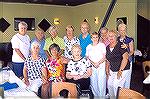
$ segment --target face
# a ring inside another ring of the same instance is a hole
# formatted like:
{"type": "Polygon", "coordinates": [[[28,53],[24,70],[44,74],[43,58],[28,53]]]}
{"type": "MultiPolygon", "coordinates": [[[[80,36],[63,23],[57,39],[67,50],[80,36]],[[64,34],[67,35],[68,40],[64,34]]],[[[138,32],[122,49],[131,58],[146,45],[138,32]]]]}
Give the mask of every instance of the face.
{"type": "Polygon", "coordinates": [[[25,35],[27,31],[27,27],[23,25],[20,25],[19,28],[19,34],[24,35],[25,35]]]}
{"type": "Polygon", "coordinates": [[[40,49],[38,45],[34,45],[31,50],[32,54],[36,54],[37,55],[38,54],[40,49]]]}
{"type": "Polygon", "coordinates": [[[66,32],[67,36],[73,36],[73,29],[71,28],[67,28],[66,32]]]}
{"type": "Polygon", "coordinates": [[[88,33],[88,30],[89,28],[87,24],[82,24],[81,27],[81,31],[84,35],[84,33],[88,33]]]}
{"type": "Polygon", "coordinates": [[[52,29],[50,33],[51,37],[54,38],[57,36],[57,30],[56,29],[52,29]]]}
{"type": "Polygon", "coordinates": [[[52,56],[57,57],[59,52],[58,52],[56,48],[52,48],[50,51],[52,56]]]}
{"type": "Polygon", "coordinates": [[[107,38],[107,31],[106,30],[102,30],[101,32],[101,36],[103,39],[107,38]]]}
{"type": "Polygon", "coordinates": [[[126,27],[120,27],[118,30],[118,31],[121,36],[125,36],[126,34],[126,27]]]}
{"type": "Polygon", "coordinates": [[[39,30],[39,32],[38,30],[35,34],[38,40],[42,40],[44,37],[44,32],[39,30]]]}
{"type": "Polygon", "coordinates": [[[111,32],[109,32],[108,35],[108,39],[110,43],[112,43],[116,41],[117,39],[115,35],[115,33],[111,32]]]}
{"type": "Polygon", "coordinates": [[[81,49],[80,49],[76,47],[72,50],[72,54],[74,58],[82,56],[81,55],[81,49]]]}
{"type": "Polygon", "coordinates": [[[98,43],[99,42],[99,38],[98,35],[93,35],[92,34],[91,39],[93,43],[98,43]]]}

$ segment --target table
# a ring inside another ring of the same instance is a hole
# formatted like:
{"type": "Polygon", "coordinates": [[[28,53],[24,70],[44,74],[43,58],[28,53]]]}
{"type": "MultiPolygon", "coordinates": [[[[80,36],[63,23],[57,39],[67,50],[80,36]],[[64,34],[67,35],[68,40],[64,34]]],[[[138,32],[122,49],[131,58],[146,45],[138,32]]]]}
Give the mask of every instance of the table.
{"type": "Polygon", "coordinates": [[[3,81],[5,78],[5,81],[7,76],[8,76],[7,80],[11,83],[17,83],[19,87],[17,88],[12,89],[4,91],[4,96],[6,99],[10,97],[15,97],[15,99],[18,98],[18,99],[27,97],[28,98],[33,98],[31,99],[37,98],[35,99],[40,99],[35,93],[27,89],[27,87],[25,83],[20,79],[16,76],[12,70],[8,70],[6,69],[0,72],[2,73],[4,77],[2,77],[3,81]]]}

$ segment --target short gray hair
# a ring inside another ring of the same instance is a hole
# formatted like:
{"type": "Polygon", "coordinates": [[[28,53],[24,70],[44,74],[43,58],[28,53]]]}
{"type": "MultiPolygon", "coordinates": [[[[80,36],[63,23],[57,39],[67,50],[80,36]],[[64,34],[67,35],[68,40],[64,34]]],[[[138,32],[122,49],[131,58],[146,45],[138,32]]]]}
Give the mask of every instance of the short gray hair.
{"type": "Polygon", "coordinates": [[[22,21],[18,24],[18,27],[23,26],[25,26],[27,29],[28,26],[26,22],[22,21]]]}
{"type": "Polygon", "coordinates": [[[36,41],[35,41],[31,43],[31,50],[32,50],[34,46],[38,46],[40,49],[40,43],[36,41]]]}

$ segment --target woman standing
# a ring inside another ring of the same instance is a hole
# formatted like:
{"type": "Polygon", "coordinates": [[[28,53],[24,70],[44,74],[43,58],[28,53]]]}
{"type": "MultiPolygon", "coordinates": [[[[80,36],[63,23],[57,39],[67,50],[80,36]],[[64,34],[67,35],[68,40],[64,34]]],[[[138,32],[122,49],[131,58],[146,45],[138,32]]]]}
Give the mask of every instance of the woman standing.
{"type": "Polygon", "coordinates": [[[121,47],[122,43],[118,42],[117,39],[117,34],[114,30],[110,30],[112,31],[109,31],[108,35],[108,39],[110,43],[106,48],[106,55],[107,61],[106,68],[106,72],[108,79],[108,85],[109,95],[113,97],[116,96],[117,92],[117,88],[120,87],[124,87],[126,79],[128,75],[128,73],[130,66],[128,59],[128,53],[126,49],[122,48],[121,47]]]}
{"type": "Polygon", "coordinates": [[[129,55],[130,67],[129,75],[126,80],[125,86],[126,88],[130,88],[130,84],[132,71],[132,64],[133,60],[134,46],[134,42],[133,38],[127,36],[127,26],[123,23],[121,23],[118,27],[118,31],[120,36],[118,37],[118,41],[122,43],[122,48],[126,48],[128,52],[129,55]]]}
{"type": "Polygon", "coordinates": [[[104,43],[99,42],[99,40],[98,33],[96,32],[94,32],[91,34],[92,44],[89,44],[86,49],[86,55],[87,57],[90,61],[92,65],[92,76],[90,77],[91,81],[91,85],[92,91],[95,97],[105,97],[106,91],[106,79],[105,66],[105,62],[106,48],[104,43]]]}
{"type": "Polygon", "coordinates": [[[66,36],[64,36],[64,39],[63,37],[65,44],[65,53],[64,54],[66,58],[70,59],[74,58],[72,56],[71,49],[74,44],[80,44],[79,40],[75,35],[74,37],[73,31],[74,33],[74,29],[72,25],[68,25],[66,28],[66,36]]]}
{"type": "Polygon", "coordinates": [[[23,72],[24,62],[28,56],[29,55],[30,43],[30,39],[28,35],[26,34],[27,32],[27,27],[28,27],[27,23],[26,23],[22,21],[22,23],[21,21],[18,25],[19,29],[19,33],[16,34],[12,37],[11,41],[13,50],[12,61],[12,69],[16,76],[20,78],[24,77],[23,76],[23,72]]]}

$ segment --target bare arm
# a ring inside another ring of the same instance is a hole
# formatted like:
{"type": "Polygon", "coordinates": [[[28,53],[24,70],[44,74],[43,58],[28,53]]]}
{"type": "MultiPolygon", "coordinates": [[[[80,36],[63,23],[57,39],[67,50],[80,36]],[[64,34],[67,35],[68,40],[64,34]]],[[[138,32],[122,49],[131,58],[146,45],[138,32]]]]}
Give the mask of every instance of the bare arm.
{"type": "Polygon", "coordinates": [[[130,48],[129,56],[133,55],[134,51],[134,42],[132,40],[129,44],[129,50],[130,48]]]}
{"type": "Polygon", "coordinates": [[[48,79],[47,70],[44,66],[42,69],[42,78],[43,84],[44,84],[48,83],[48,79]]]}
{"type": "Polygon", "coordinates": [[[119,79],[122,75],[122,72],[126,66],[128,61],[128,52],[126,52],[122,55],[123,57],[120,68],[117,74],[117,78],[119,79]]]}
{"type": "Polygon", "coordinates": [[[23,73],[25,83],[28,87],[29,83],[28,77],[27,70],[26,66],[24,66],[23,73]]]}
{"type": "Polygon", "coordinates": [[[24,60],[27,59],[25,57],[22,53],[18,48],[14,48],[14,49],[19,56],[24,60]]]}

